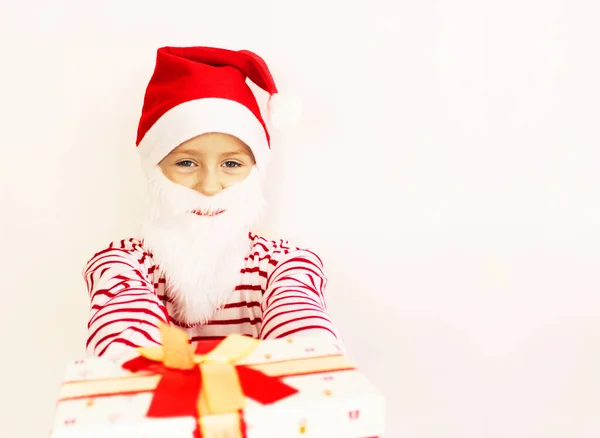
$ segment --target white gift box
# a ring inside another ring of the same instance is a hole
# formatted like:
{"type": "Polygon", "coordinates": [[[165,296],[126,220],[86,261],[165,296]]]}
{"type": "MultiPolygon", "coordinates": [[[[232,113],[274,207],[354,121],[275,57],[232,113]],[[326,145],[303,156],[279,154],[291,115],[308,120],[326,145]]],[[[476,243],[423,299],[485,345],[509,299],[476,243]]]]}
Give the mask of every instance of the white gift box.
{"type": "MultiPolygon", "coordinates": [[[[261,367],[269,365],[276,368],[285,367],[292,371],[277,377],[284,383],[296,389],[296,393],[273,403],[264,405],[247,396],[243,413],[246,438],[361,438],[382,437],[384,432],[385,406],[383,397],[357,369],[347,366],[335,371],[317,369],[297,374],[293,371],[296,363],[347,362],[334,345],[321,338],[299,337],[291,339],[261,341],[253,352],[235,364],[261,367]]],[[[70,363],[60,392],[52,430],[51,438],[193,438],[198,419],[194,417],[150,418],[146,415],[154,393],[150,390],[103,394],[104,383],[144,376],[159,379],[160,375],[150,372],[132,373],[122,368],[120,361],[101,358],[88,358],[70,363]]]]}

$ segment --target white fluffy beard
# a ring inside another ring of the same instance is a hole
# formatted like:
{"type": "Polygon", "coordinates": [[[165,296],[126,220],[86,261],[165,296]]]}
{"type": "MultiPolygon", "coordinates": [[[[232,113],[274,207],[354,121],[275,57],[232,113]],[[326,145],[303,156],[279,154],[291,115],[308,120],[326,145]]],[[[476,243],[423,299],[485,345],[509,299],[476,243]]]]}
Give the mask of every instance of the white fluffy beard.
{"type": "Polygon", "coordinates": [[[258,171],[253,167],[251,173],[241,182],[231,186],[214,196],[204,196],[196,191],[171,182],[157,166],[150,176],[150,216],[142,225],[142,236],[145,246],[153,255],[154,260],[166,277],[166,295],[173,300],[172,317],[189,325],[203,324],[210,320],[215,311],[227,302],[241,278],[241,271],[252,247],[248,235],[263,208],[264,200],[258,171]],[[189,212],[201,210],[205,214],[225,209],[225,212],[214,216],[200,216],[189,212]]]}

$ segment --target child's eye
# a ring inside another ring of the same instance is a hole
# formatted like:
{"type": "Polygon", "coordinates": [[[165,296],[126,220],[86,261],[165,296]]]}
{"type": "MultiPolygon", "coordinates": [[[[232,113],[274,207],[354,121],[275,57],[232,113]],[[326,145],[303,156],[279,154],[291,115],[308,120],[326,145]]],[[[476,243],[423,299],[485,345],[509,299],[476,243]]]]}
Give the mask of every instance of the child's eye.
{"type": "Polygon", "coordinates": [[[176,165],[180,167],[191,167],[195,166],[195,162],[194,164],[191,160],[183,160],[176,163],[176,165]]]}
{"type": "Polygon", "coordinates": [[[237,168],[242,166],[241,163],[240,163],[233,161],[227,161],[223,163],[223,166],[227,168],[237,168]]]}

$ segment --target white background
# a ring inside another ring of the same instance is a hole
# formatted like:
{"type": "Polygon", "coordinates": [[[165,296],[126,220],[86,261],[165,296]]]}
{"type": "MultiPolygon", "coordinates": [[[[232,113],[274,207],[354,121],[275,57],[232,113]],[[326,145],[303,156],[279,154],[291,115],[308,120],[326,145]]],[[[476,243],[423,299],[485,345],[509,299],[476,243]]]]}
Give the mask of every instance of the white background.
{"type": "Polygon", "coordinates": [[[458,0],[448,1],[318,0],[158,1],[0,0],[0,178],[1,328],[0,438],[45,437],[51,421],[57,387],[67,361],[84,353],[88,301],[80,271],[89,256],[113,239],[128,236],[140,217],[143,183],[134,142],[145,87],[154,66],[156,48],[165,45],[205,45],[254,50],[268,60],[281,89],[302,96],[307,114],[303,125],[275,137],[269,229],[322,254],[330,280],[329,303],[355,361],[388,398],[388,438],[507,438],[600,437],[600,174],[599,170],[600,66],[598,53],[600,2],[577,0],[458,0]]]}

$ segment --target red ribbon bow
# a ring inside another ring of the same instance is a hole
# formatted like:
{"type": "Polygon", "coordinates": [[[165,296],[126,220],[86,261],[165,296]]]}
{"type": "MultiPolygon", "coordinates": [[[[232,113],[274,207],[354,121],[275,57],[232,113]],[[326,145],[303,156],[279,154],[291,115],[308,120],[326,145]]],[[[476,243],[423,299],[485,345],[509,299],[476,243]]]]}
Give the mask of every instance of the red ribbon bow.
{"type": "MultiPolygon", "coordinates": [[[[196,366],[190,369],[179,369],[167,367],[164,363],[155,361],[142,356],[139,356],[121,365],[127,370],[133,372],[148,371],[162,375],[155,390],[147,416],[157,418],[191,416],[199,419],[198,402],[203,386],[201,368],[196,366]]],[[[248,366],[234,364],[244,396],[264,405],[271,404],[298,392],[298,390],[286,384],[278,377],[269,376],[262,372],[248,366]]],[[[208,354],[219,345],[222,341],[200,341],[195,350],[195,354],[200,355],[208,354]]],[[[240,428],[242,437],[246,437],[245,427],[242,414],[239,410],[240,428]]],[[[195,437],[201,437],[201,428],[197,426],[195,437]]]]}

